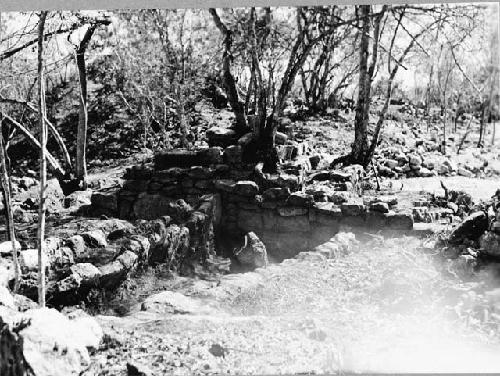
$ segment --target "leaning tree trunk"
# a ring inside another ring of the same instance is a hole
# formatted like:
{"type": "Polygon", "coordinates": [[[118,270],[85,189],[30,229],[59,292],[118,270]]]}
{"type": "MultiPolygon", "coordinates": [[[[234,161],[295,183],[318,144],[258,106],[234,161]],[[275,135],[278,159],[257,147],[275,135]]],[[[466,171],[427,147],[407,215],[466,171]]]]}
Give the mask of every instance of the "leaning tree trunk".
{"type": "MultiPolygon", "coordinates": [[[[29,143],[36,148],[40,150],[41,147],[39,141],[32,135],[28,129],[18,122],[13,118],[0,110],[0,115],[3,119],[8,121],[11,125],[18,129],[26,138],[29,143]]],[[[55,174],[60,176],[64,175],[65,171],[61,167],[58,161],[46,150],[46,158],[49,163],[54,170],[55,174]]]]}
{"type": "Polygon", "coordinates": [[[45,222],[45,204],[47,172],[46,160],[47,126],[45,121],[46,113],[43,62],[43,37],[45,22],[47,16],[47,12],[43,11],[40,16],[38,28],[38,109],[39,117],[40,139],[40,198],[38,218],[38,296],[38,300],[40,307],[45,307],[45,277],[44,252],[45,222]]]}

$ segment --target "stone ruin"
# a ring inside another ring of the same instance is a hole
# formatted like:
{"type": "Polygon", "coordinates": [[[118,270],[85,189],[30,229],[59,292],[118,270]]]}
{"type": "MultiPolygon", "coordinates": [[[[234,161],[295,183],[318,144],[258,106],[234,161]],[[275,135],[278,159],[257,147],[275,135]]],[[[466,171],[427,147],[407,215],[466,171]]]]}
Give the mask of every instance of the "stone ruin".
{"type": "MultiPolygon", "coordinates": [[[[412,213],[397,211],[397,201],[394,197],[365,199],[349,197],[338,192],[327,196],[305,186],[305,170],[299,163],[293,168],[287,165],[277,175],[263,174],[260,165],[244,163],[242,159],[242,146],[232,145],[225,148],[213,147],[196,150],[173,150],[157,154],[152,162],[130,168],[125,172],[123,188],[97,192],[92,195],[92,213],[125,219],[157,219],[167,215],[176,219],[170,226],[184,226],[183,221],[192,221],[196,217],[197,226],[215,234],[218,245],[223,249],[226,256],[232,256],[231,250],[248,232],[253,232],[265,243],[270,259],[279,261],[326,242],[342,228],[364,231],[392,230],[403,231],[414,229],[412,213]],[[174,213],[179,205],[189,207],[184,218],[174,213]]],[[[329,175],[339,189],[347,189],[351,176],[348,172],[329,175]]],[[[190,242],[196,243],[195,248],[203,247],[199,238],[194,239],[190,228],[190,242]]]]}

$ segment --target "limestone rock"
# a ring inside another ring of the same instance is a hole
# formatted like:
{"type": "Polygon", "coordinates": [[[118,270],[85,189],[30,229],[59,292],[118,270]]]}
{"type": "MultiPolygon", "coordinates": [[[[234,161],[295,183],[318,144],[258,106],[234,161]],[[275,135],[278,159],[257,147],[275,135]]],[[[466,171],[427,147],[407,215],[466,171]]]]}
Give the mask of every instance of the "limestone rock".
{"type": "Polygon", "coordinates": [[[409,162],[409,164],[413,167],[420,166],[422,163],[422,158],[420,155],[416,154],[411,154],[408,156],[409,162]]]}
{"type": "Polygon", "coordinates": [[[427,168],[423,167],[419,170],[418,175],[418,176],[423,177],[430,177],[435,175],[434,172],[431,171],[427,168]]]}
{"type": "Polygon", "coordinates": [[[336,182],[346,182],[350,180],[353,174],[351,171],[347,170],[332,170],[334,171],[330,171],[330,180],[336,182]]]}
{"type": "MultiPolygon", "coordinates": [[[[5,241],[0,243],[0,256],[4,256],[8,255],[12,253],[12,242],[10,241],[5,241]]],[[[15,245],[16,249],[19,251],[21,248],[20,242],[16,240],[15,245]]]]}
{"type": "Polygon", "coordinates": [[[235,254],[236,259],[244,266],[248,267],[253,269],[267,266],[268,262],[267,257],[267,253],[266,248],[264,244],[258,237],[254,232],[248,232],[245,237],[245,246],[238,250],[235,254]]]}
{"type": "Polygon", "coordinates": [[[155,154],[154,161],[154,165],[156,170],[165,170],[172,167],[189,167],[197,165],[202,165],[200,156],[196,151],[180,149],[177,149],[155,154]]]}
{"type": "Polygon", "coordinates": [[[233,180],[225,179],[219,179],[213,181],[214,185],[214,188],[219,191],[230,192],[232,192],[235,186],[235,182],[233,180]]]}
{"type": "Polygon", "coordinates": [[[91,197],[91,204],[93,208],[109,210],[110,212],[114,213],[118,210],[118,206],[117,193],[113,191],[104,192],[106,191],[102,191],[98,192],[94,192],[91,197]]]}
{"type": "Polygon", "coordinates": [[[0,375],[64,376],[79,375],[90,362],[88,349],[97,349],[102,338],[102,330],[95,320],[89,317],[80,319],[70,320],[55,309],[41,308],[43,309],[33,309],[17,315],[7,323],[0,317],[0,343],[2,347],[0,353],[0,375]]]}
{"type": "Polygon", "coordinates": [[[64,198],[64,207],[66,208],[75,207],[79,207],[85,205],[90,205],[91,203],[92,190],[86,190],[84,191],[76,191],[72,193],[64,198]]]}
{"type": "Polygon", "coordinates": [[[69,248],[70,248],[74,255],[75,259],[78,259],[84,257],[85,251],[85,242],[84,238],[80,235],[75,235],[65,240],[66,244],[69,248]]]}
{"type": "Polygon", "coordinates": [[[388,177],[392,177],[395,175],[395,171],[392,169],[386,166],[382,166],[384,165],[378,167],[378,172],[380,176],[388,177]]]}
{"type": "Polygon", "coordinates": [[[104,248],[107,246],[107,242],[106,237],[103,231],[101,230],[93,230],[81,234],[82,238],[83,238],[86,245],[87,246],[93,248],[104,248]]]}
{"type": "Polygon", "coordinates": [[[105,265],[98,268],[101,274],[100,281],[100,286],[104,287],[111,288],[118,286],[127,276],[129,272],[133,269],[136,264],[138,259],[137,255],[130,251],[126,251],[120,255],[113,261],[105,265]]]}
{"type": "Polygon", "coordinates": [[[500,234],[500,221],[496,220],[496,221],[492,223],[491,227],[491,231],[497,234],[500,234]]]}
{"type": "Polygon", "coordinates": [[[286,199],[291,193],[290,194],[290,189],[286,187],[285,188],[277,187],[273,187],[275,188],[270,188],[266,190],[262,193],[262,196],[265,201],[273,201],[286,199]]]}
{"type": "Polygon", "coordinates": [[[154,311],[169,314],[205,314],[214,311],[207,307],[206,303],[196,299],[189,297],[177,292],[171,291],[164,291],[150,296],[141,304],[141,310],[146,311],[154,311]]]}
{"type": "Polygon", "coordinates": [[[481,211],[473,213],[464,219],[458,226],[454,228],[449,238],[449,242],[452,244],[457,244],[461,243],[464,239],[477,240],[488,228],[488,219],[486,214],[481,211]]]}
{"type": "Polygon", "coordinates": [[[348,201],[348,202],[341,204],[341,209],[343,214],[348,215],[356,216],[361,214],[365,211],[365,207],[362,201],[348,201]]]}
{"type": "Polygon", "coordinates": [[[461,176],[468,177],[470,178],[474,176],[474,174],[470,171],[463,167],[459,167],[457,171],[457,174],[461,176]]]}
{"type": "Polygon", "coordinates": [[[500,235],[492,232],[486,232],[479,238],[480,246],[484,253],[490,256],[496,257],[500,257],[500,235]]]}
{"type": "MultiPolygon", "coordinates": [[[[27,249],[29,250],[24,250],[20,252],[20,259],[19,257],[20,264],[23,270],[30,271],[34,271],[38,270],[38,249],[27,249]]],[[[42,259],[44,264],[47,268],[51,268],[49,256],[44,252],[42,255],[42,259]]]]}
{"type": "Polygon", "coordinates": [[[143,263],[147,263],[149,258],[150,242],[147,238],[141,235],[132,235],[131,237],[126,239],[122,242],[121,249],[123,251],[131,251],[137,255],[139,259],[139,262],[143,263]]]}
{"type": "Polygon", "coordinates": [[[235,185],[234,189],[234,193],[239,194],[237,195],[245,196],[249,197],[254,196],[259,193],[259,187],[255,182],[251,181],[238,181],[235,185]]]}
{"type": "Polygon", "coordinates": [[[387,159],[384,161],[384,165],[391,169],[393,169],[399,165],[399,162],[397,160],[391,159],[387,159]]]}
{"type": "Polygon", "coordinates": [[[151,370],[144,364],[142,364],[135,362],[134,363],[128,362],[126,366],[127,368],[127,376],[152,376],[153,374],[151,370]]]}
{"type": "Polygon", "coordinates": [[[14,298],[10,292],[9,289],[3,286],[0,286],[0,306],[9,307],[7,308],[15,309],[15,303],[14,298]]]}
{"type": "Polygon", "coordinates": [[[90,263],[78,263],[71,266],[70,269],[73,274],[77,274],[81,279],[82,283],[87,284],[94,284],[100,279],[101,273],[97,267],[90,263]]]}
{"type": "Polygon", "coordinates": [[[9,286],[9,282],[14,279],[14,270],[13,261],[10,259],[0,257],[0,286],[4,286],[5,287],[9,286]]]}
{"type": "Polygon", "coordinates": [[[370,204],[370,210],[373,211],[384,213],[388,213],[389,211],[389,207],[387,203],[383,202],[374,202],[370,204]]]}
{"type": "Polygon", "coordinates": [[[278,207],[277,210],[280,216],[285,217],[289,217],[302,216],[307,214],[308,213],[308,209],[304,207],[290,206],[287,206],[283,207],[278,207]]]}
{"type": "Polygon", "coordinates": [[[300,192],[294,192],[288,197],[287,202],[288,205],[293,206],[303,207],[307,207],[311,206],[314,202],[314,198],[312,195],[300,192]]]}
{"type": "Polygon", "coordinates": [[[350,197],[349,193],[345,192],[334,192],[328,195],[328,201],[333,203],[337,205],[340,205],[346,202],[350,199],[350,197]]]}
{"type": "Polygon", "coordinates": [[[232,144],[236,141],[237,135],[235,131],[231,129],[222,127],[214,126],[206,131],[206,135],[208,140],[208,144],[211,146],[219,146],[224,147],[228,146],[232,144]]]}
{"type": "Polygon", "coordinates": [[[178,261],[184,257],[188,250],[189,244],[189,231],[186,227],[182,227],[177,225],[170,225],[162,235],[159,240],[151,245],[149,262],[152,264],[161,263],[165,263],[171,267],[175,267],[178,261]]]}

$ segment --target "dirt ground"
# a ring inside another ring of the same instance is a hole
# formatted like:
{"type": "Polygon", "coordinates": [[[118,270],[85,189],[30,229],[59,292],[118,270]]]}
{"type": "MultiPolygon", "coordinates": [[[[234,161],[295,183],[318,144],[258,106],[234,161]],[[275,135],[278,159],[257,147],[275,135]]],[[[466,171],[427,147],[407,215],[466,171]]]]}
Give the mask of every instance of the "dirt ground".
{"type": "MultiPolygon", "coordinates": [[[[215,308],[208,314],[169,315],[139,311],[138,306],[126,317],[98,316],[98,320],[110,335],[121,344],[94,355],[93,364],[85,375],[125,375],[127,362],[144,367],[154,375],[167,374],[181,375],[196,374],[260,374],[358,372],[499,372],[500,328],[486,321],[479,324],[475,311],[481,305],[471,297],[491,288],[496,284],[475,281],[465,282],[458,278],[446,262],[437,261],[422,244],[420,239],[406,237],[401,239],[376,239],[369,243],[360,245],[344,256],[329,260],[289,260],[266,271],[263,283],[243,289],[228,286],[227,293],[218,299],[208,300],[215,308]]],[[[201,294],[194,283],[187,291],[197,299],[201,294]]],[[[237,278],[243,280],[250,277],[241,273],[237,278]]]]}

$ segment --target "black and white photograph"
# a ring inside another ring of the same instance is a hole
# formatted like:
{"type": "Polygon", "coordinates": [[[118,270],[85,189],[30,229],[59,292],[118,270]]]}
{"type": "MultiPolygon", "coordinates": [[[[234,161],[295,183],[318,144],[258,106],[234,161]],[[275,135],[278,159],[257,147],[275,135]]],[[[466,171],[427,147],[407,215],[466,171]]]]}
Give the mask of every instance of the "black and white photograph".
{"type": "Polygon", "coordinates": [[[338,3],[323,1],[300,3],[213,5],[168,4],[152,8],[145,0],[89,6],[85,0],[64,9],[36,5],[15,9],[0,4],[0,376],[318,375],[500,373],[500,3],[338,3]]]}

